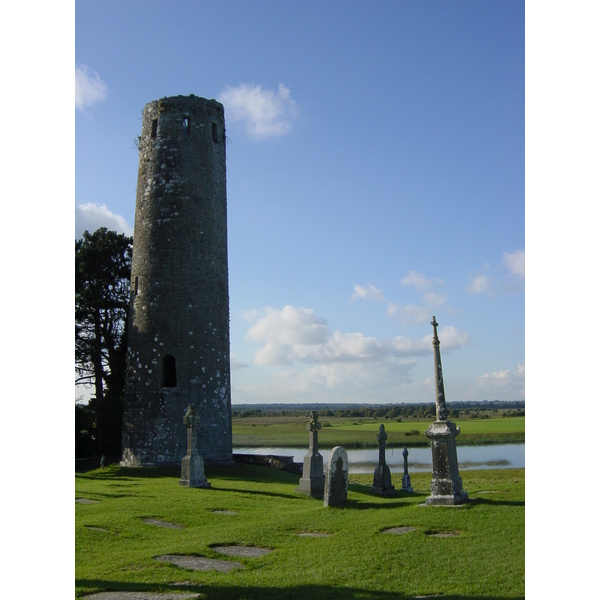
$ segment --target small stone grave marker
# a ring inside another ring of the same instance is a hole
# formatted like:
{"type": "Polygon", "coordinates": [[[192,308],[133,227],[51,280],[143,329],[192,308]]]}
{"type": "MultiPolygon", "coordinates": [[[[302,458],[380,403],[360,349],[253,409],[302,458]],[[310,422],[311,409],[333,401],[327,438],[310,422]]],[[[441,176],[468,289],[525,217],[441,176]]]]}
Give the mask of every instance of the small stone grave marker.
{"type": "Polygon", "coordinates": [[[74,500],[78,503],[85,504],[91,504],[98,503],[98,501],[84,498],[77,498],[74,500]]]}
{"type": "Polygon", "coordinates": [[[455,531],[429,531],[424,533],[426,535],[434,537],[443,538],[457,537],[459,536],[459,532],[455,531]]]}
{"type": "Polygon", "coordinates": [[[155,560],[163,562],[169,562],[181,568],[199,571],[208,571],[213,570],[221,572],[228,572],[234,569],[245,569],[244,565],[236,562],[224,560],[205,558],[207,557],[184,555],[164,555],[155,557],[155,560]]]}
{"type": "Polygon", "coordinates": [[[238,513],[239,512],[228,510],[214,510],[210,511],[216,514],[231,515],[237,515],[238,513]]]}
{"type": "Polygon", "coordinates": [[[252,546],[246,546],[232,545],[230,546],[213,546],[212,549],[217,552],[223,554],[230,556],[254,558],[255,557],[259,557],[271,553],[272,549],[252,546]]]}
{"type": "Polygon", "coordinates": [[[323,537],[327,537],[331,535],[330,533],[322,532],[301,532],[296,534],[297,536],[302,537],[313,537],[318,538],[323,537]]]}
{"type": "Polygon", "coordinates": [[[173,523],[151,518],[142,519],[144,523],[166,528],[180,529],[184,529],[184,527],[180,525],[173,523]]]}
{"type": "Polygon", "coordinates": [[[340,446],[336,446],[330,452],[327,462],[325,477],[324,502],[325,507],[337,505],[345,503],[347,499],[348,481],[348,459],[346,450],[340,446]]]}
{"type": "Polygon", "coordinates": [[[390,534],[401,535],[409,532],[414,531],[418,528],[417,527],[409,526],[402,526],[400,527],[396,527],[390,528],[383,530],[382,531],[383,534],[390,534]]]}

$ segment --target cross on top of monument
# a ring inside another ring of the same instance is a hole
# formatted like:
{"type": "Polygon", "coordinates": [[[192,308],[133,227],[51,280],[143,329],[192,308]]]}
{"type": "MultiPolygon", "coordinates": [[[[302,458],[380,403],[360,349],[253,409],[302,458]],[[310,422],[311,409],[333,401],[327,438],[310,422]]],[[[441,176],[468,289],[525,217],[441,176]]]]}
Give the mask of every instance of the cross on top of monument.
{"type": "Polygon", "coordinates": [[[310,431],[317,431],[321,429],[321,423],[318,422],[318,413],[315,411],[311,411],[309,417],[309,421],[307,425],[307,429],[310,431]]]}
{"type": "Polygon", "coordinates": [[[383,424],[381,424],[379,428],[379,431],[377,435],[377,439],[380,445],[384,444],[388,437],[386,431],[385,433],[385,428],[383,424]]]}
{"type": "Polygon", "coordinates": [[[189,404],[185,414],[183,420],[184,425],[189,428],[197,425],[198,417],[195,408],[195,404],[189,404]]]}

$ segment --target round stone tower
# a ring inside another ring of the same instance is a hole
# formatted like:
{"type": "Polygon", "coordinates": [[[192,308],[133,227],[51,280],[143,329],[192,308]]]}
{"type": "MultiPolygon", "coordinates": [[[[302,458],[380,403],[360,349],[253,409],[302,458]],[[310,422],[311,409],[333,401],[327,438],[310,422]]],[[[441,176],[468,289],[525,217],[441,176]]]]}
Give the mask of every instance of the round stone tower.
{"type": "Polygon", "coordinates": [[[194,403],[199,419],[197,434],[198,450],[207,463],[232,463],[227,234],[226,169],[224,110],[220,103],[191,95],[165,98],[146,104],[143,113],[142,131],[139,141],[139,161],[133,250],[130,309],[128,327],[127,374],[124,409],[122,465],[179,465],[187,449],[187,437],[183,419],[188,404],[194,403]]]}

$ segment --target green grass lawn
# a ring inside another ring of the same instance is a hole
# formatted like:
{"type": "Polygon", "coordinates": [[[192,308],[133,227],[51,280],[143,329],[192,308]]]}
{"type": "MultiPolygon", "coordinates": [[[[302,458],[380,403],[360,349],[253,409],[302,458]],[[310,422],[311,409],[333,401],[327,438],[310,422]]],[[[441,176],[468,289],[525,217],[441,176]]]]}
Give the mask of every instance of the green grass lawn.
{"type": "MultiPolygon", "coordinates": [[[[525,492],[524,469],[473,470],[460,473],[471,502],[462,508],[420,506],[429,494],[430,473],[410,474],[415,494],[383,499],[369,493],[372,475],[350,475],[348,502],[342,507],[324,508],[322,502],[296,493],[299,477],[280,471],[247,465],[233,467],[205,469],[213,489],[190,489],[179,486],[179,469],[142,469],[111,467],[76,476],[76,497],[97,500],[95,504],[76,504],[76,597],[103,590],[198,592],[200,598],[216,599],[259,598],[297,598],[351,600],[372,598],[388,600],[440,594],[449,599],[524,598],[525,492]],[[240,562],[247,568],[227,573],[190,571],[153,559],[162,554],[191,554],[240,562]],[[213,551],[213,545],[257,545],[274,550],[261,558],[228,558],[213,551]],[[144,523],[144,517],[176,523],[185,529],[167,529],[144,523]],[[402,535],[382,534],[382,529],[410,525],[417,529],[402,535]],[[329,537],[298,537],[298,532],[329,532],[329,537]],[[441,538],[429,534],[442,531],[458,532],[457,537],[441,538]],[[236,515],[217,514],[214,510],[237,511],[236,515]]],[[[393,485],[401,487],[397,475],[393,485]]]]}
{"type": "MultiPolygon", "coordinates": [[[[324,417],[319,435],[319,447],[330,448],[340,444],[348,449],[378,447],[376,436],[380,423],[384,423],[388,438],[387,445],[429,446],[430,442],[424,434],[432,421],[380,421],[373,419],[364,419],[332,418],[324,417]]],[[[233,418],[233,442],[235,446],[242,447],[282,446],[301,447],[308,445],[308,434],[306,428],[307,418],[297,417],[233,418]]],[[[472,444],[525,442],[525,417],[497,418],[485,419],[458,419],[454,421],[460,428],[461,432],[457,439],[457,445],[472,444]]]]}

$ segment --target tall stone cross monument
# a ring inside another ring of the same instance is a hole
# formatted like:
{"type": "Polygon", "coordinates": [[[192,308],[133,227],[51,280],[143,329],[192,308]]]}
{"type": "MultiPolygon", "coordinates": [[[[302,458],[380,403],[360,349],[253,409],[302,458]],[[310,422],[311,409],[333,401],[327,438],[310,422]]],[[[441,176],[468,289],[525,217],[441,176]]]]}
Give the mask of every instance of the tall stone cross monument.
{"type": "Polygon", "coordinates": [[[394,495],[396,494],[394,486],[392,485],[390,469],[386,463],[385,454],[385,449],[386,441],[388,437],[383,424],[381,424],[377,436],[379,447],[379,461],[374,473],[373,484],[371,488],[371,491],[377,494],[384,495],[394,495]]]}
{"type": "Polygon", "coordinates": [[[431,324],[433,328],[433,339],[436,403],[436,421],[430,425],[425,434],[431,441],[432,447],[432,469],[431,496],[426,499],[426,505],[455,505],[462,504],[468,500],[468,494],[462,487],[462,480],[459,474],[456,444],[456,438],[461,430],[452,422],[447,420],[447,415],[440,350],[440,343],[437,333],[437,324],[434,315],[431,324]]]}
{"type": "Polygon", "coordinates": [[[204,464],[202,456],[198,454],[196,441],[198,418],[194,404],[189,404],[183,419],[183,423],[187,430],[187,454],[182,460],[180,485],[187,487],[204,488],[208,488],[212,486],[207,480],[204,473],[204,464]]]}
{"type": "Polygon", "coordinates": [[[298,491],[316,498],[323,498],[324,492],[324,482],[323,457],[318,451],[318,432],[321,428],[321,423],[318,422],[318,413],[315,411],[311,411],[307,425],[309,433],[309,451],[304,459],[302,478],[300,479],[298,491]]]}

